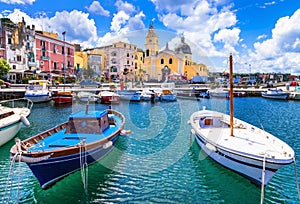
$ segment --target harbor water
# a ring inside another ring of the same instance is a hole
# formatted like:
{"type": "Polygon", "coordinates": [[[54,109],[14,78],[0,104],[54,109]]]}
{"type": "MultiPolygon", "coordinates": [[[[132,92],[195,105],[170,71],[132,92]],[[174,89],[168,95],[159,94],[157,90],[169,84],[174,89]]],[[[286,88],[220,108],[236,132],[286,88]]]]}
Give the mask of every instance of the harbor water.
{"type": "MultiPolygon", "coordinates": [[[[9,152],[14,140],[0,147],[0,196],[3,203],[95,203],[260,203],[261,195],[260,186],[256,186],[246,179],[219,165],[207,157],[198,146],[190,134],[190,128],[187,123],[191,114],[204,106],[208,109],[229,113],[229,100],[211,98],[198,101],[178,99],[177,102],[160,102],[155,104],[144,102],[127,102],[123,101],[111,107],[125,114],[126,120],[125,129],[131,130],[131,134],[119,138],[116,148],[102,160],[90,166],[84,174],[87,178],[84,189],[82,172],[78,171],[66,177],[47,190],[42,190],[38,182],[26,164],[20,163],[10,164],[9,152]]],[[[258,97],[246,97],[234,99],[234,116],[269,132],[288,143],[295,151],[298,172],[300,169],[300,137],[300,103],[296,101],[284,101],[270,100],[258,97]]],[[[85,104],[77,102],[67,106],[59,106],[49,103],[34,104],[29,120],[31,124],[30,128],[23,127],[17,135],[21,140],[25,139],[65,121],[70,113],[80,110],[85,110],[85,104]]],[[[290,164],[280,169],[265,188],[264,203],[299,203],[294,164],[290,164]]],[[[109,107],[101,104],[89,104],[89,110],[101,110],[109,107]]]]}

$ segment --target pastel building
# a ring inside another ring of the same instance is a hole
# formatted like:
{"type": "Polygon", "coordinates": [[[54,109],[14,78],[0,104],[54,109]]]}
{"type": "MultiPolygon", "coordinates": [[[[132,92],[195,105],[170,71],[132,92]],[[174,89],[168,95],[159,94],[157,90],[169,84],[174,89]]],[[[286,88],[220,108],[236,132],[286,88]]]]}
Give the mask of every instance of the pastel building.
{"type": "Polygon", "coordinates": [[[40,72],[47,73],[50,77],[51,75],[55,76],[59,75],[62,76],[66,73],[66,76],[75,76],[74,61],[75,48],[74,44],[69,43],[65,41],[65,37],[66,33],[62,33],[63,37],[63,40],[58,39],[58,33],[52,33],[41,31],[36,31],[36,48],[37,70],[40,72]]]}

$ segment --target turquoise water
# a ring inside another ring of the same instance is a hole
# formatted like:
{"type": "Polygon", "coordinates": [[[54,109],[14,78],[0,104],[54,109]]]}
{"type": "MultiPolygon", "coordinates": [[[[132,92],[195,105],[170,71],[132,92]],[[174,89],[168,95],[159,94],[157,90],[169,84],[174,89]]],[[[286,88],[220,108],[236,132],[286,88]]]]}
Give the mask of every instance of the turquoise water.
{"type": "MultiPolygon", "coordinates": [[[[170,103],[132,103],[122,102],[111,107],[125,114],[127,120],[125,128],[132,130],[130,135],[120,137],[116,147],[109,155],[99,162],[89,167],[87,173],[87,188],[84,189],[80,170],[72,174],[60,181],[48,190],[42,190],[28,167],[23,163],[16,163],[13,168],[12,183],[7,183],[10,166],[9,153],[10,147],[14,144],[13,140],[0,148],[0,193],[1,201],[13,203],[139,203],[260,203],[261,192],[259,187],[257,187],[244,178],[220,166],[204,155],[190,135],[190,128],[187,122],[191,114],[205,106],[209,109],[225,112],[229,111],[229,100],[211,98],[199,101],[181,100],[170,103]]],[[[300,103],[295,101],[278,101],[261,98],[236,98],[235,103],[235,117],[239,118],[260,127],[282,139],[292,146],[296,153],[298,163],[296,168],[300,171],[299,164],[300,142],[299,138],[300,110],[300,103]]],[[[45,130],[66,120],[69,114],[76,111],[85,109],[85,105],[77,102],[70,106],[55,106],[51,103],[43,104],[35,104],[29,119],[32,128],[22,128],[17,137],[24,139],[45,130]]],[[[265,203],[299,203],[294,168],[294,163],[279,170],[265,189],[265,203]]],[[[108,107],[100,104],[93,104],[88,108],[100,110],[108,107]]]]}

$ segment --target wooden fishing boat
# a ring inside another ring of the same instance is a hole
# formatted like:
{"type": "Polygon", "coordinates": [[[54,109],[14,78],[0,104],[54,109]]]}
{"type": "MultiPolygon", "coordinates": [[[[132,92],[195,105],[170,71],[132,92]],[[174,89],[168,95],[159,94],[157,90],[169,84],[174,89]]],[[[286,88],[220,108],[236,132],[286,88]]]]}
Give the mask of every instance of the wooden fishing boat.
{"type": "Polygon", "coordinates": [[[18,161],[25,162],[29,167],[41,185],[42,189],[47,189],[58,181],[71,173],[84,168],[100,160],[112,150],[122,132],[125,122],[125,117],[119,112],[109,109],[101,111],[88,111],[87,110],[74,113],[70,115],[68,121],[65,122],[50,129],[22,141],[16,138],[16,144],[11,148],[10,152],[12,161],[18,161]]]}
{"type": "Polygon", "coordinates": [[[191,128],[191,133],[195,135],[195,138],[198,144],[205,153],[213,160],[227,168],[242,175],[257,184],[263,186],[267,185],[277,170],[284,166],[292,163],[295,159],[295,154],[293,149],[283,141],[271,134],[259,128],[239,119],[233,117],[233,100],[232,65],[232,55],[230,55],[230,110],[230,115],[210,110],[203,109],[192,114],[189,121],[191,128]]]}

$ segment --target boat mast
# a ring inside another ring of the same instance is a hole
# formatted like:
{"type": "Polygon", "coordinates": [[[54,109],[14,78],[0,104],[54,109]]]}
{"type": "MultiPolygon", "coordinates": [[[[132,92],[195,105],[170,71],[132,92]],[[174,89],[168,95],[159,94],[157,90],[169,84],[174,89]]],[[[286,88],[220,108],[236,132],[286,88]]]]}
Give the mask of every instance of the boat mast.
{"type": "Polygon", "coordinates": [[[234,110],[233,103],[233,66],[232,57],[232,53],[230,53],[229,59],[230,75],[230,79],[229,77],[230,83],[230,92],[229,90],[230,98],[230,132],[231,130],[230,135],[230,136],[234,136],[233,133],[233,116],[234,112],[233,108],[234,110]]]}

